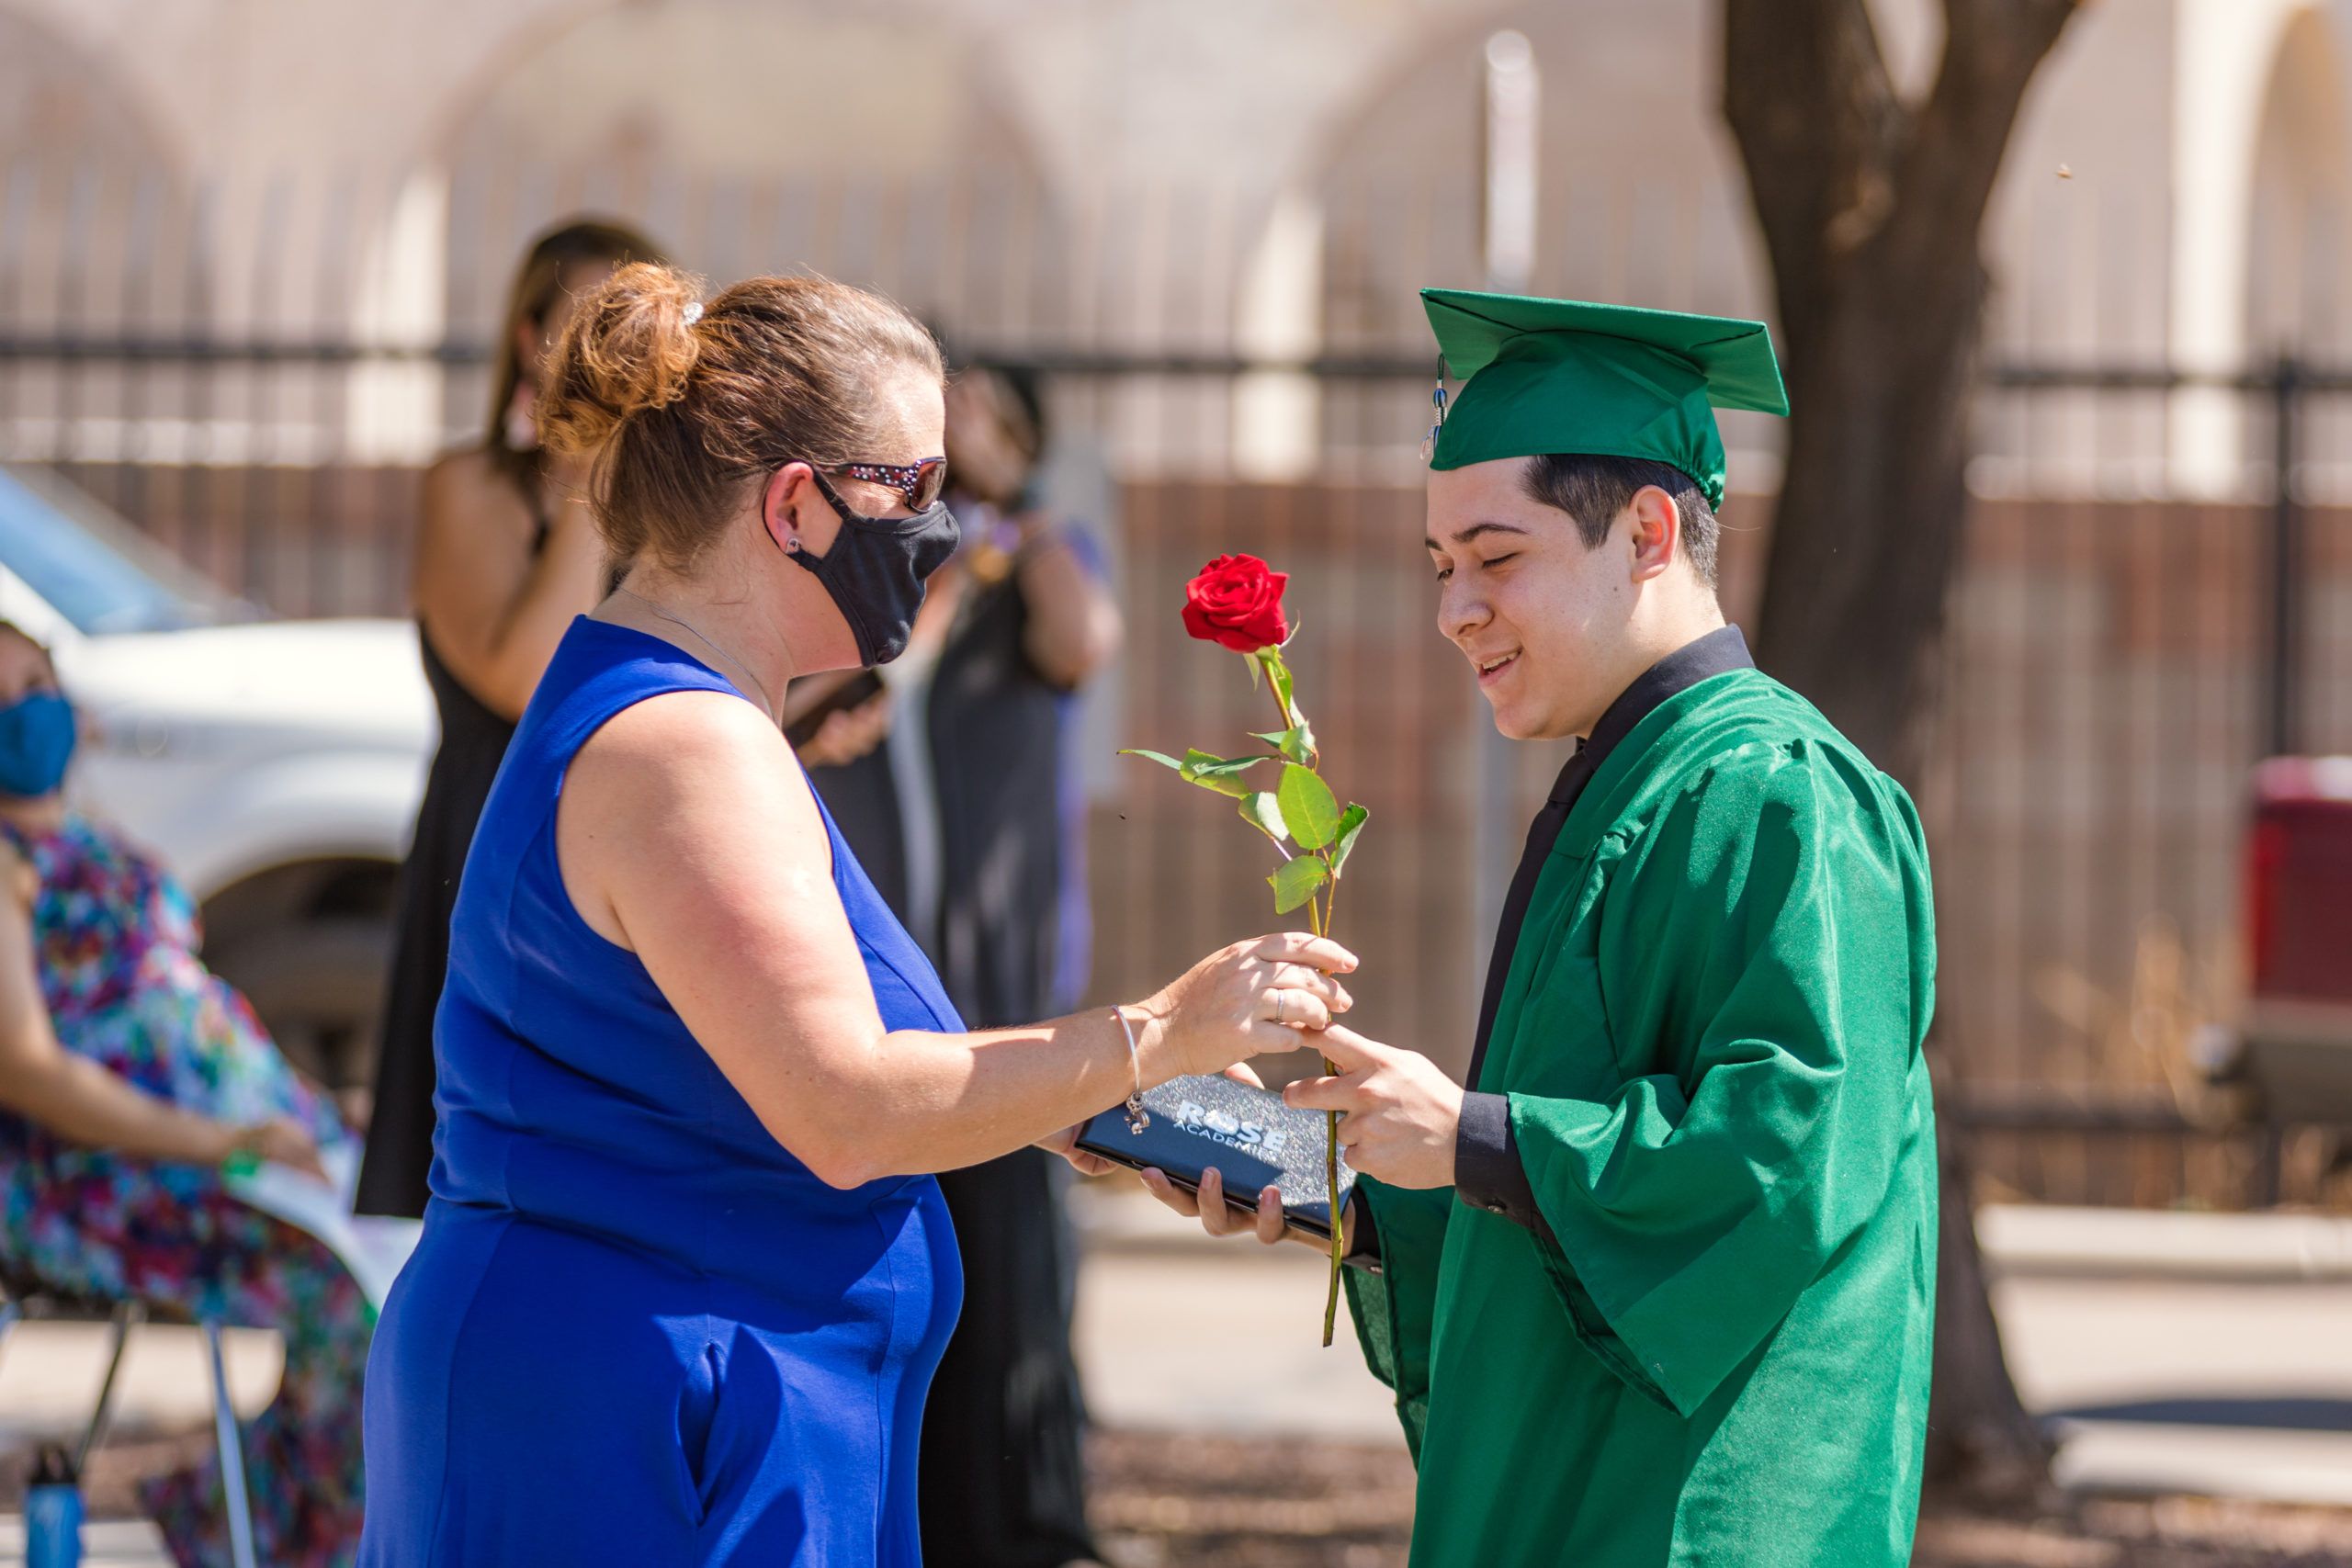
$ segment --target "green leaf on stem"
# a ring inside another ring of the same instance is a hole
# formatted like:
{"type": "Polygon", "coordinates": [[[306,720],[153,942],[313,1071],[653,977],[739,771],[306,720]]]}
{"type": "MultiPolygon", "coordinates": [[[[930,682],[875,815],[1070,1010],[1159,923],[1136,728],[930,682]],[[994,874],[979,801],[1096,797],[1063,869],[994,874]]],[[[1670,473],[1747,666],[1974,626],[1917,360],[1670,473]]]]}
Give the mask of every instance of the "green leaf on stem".
{"type": "Polygon", "coordinates": [[[1328,878],[1328,873],[1321,860],[1309,856],[1299,856],[1287,862],[1267,879],[1274,890],[1276,913],[1286,914],[1306,904],[1328,878]]]}
{"type": "Polygon", "coordinates": [[[1196,750],[1189,750],[1182,761],[1164,753],[1140,748],[1121,750],[1120,754],[1143,757],[1177,772],[1184,781],[1237,798],[1251,793],[1240,775],[1255,765],[1280,759],[1263,755],[1227,759],[1196,750]]]}
{"type": "Polygon", "coordinates": [[[1310,727],[1302,720],[1288,730],[1274,732],[1253,732],[1253,737],[1266,741],[1276,748],[1284,758],[1293,762],[1310,766],[1317,751],[1315,738],[1310,727]]]}
{"type": "Polygon", "coordinates": [[[1357,839],[1369,816],[1368,809],[1358,804],[1351,803],[1341,817],[1333,844],[1330,860],[1333,877],[1340,875],[1357,839]]]}
{"type": "Polygon", "coordinates": [[[1181,777],[1200,786],[1238,798],[1251,793],[1242,774],[1258,764],[1273,760],[1263,755],[1227,759],[1220,758],[1195,750],[1188,751],[1180,770],[1181,777]]]}
{"type": "Polygon", "coordinates": [[[1340,823],[1340,811],[1334,795],[1313,770],[1295,763],[1285,763],[1277,794],[1283,815],[1291,837],[1303,850],[1320,851],[1332,842],[1340,823]]]}
{"type": "Polygon", "coordinates": [[[1239,805],[1239,815],[1278,844],[1286,837],[1286,829],[1275,796],[1272,792],[1259,791],[1242,795],[1239,805]]]}

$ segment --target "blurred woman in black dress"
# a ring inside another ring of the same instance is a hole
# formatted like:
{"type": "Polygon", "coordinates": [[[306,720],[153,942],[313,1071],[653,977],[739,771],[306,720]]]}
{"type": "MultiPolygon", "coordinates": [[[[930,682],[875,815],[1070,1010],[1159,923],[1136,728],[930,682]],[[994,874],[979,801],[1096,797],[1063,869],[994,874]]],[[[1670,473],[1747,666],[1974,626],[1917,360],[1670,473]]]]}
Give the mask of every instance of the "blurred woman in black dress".
{"type": "MultiPolygon", "coordinates": [[[[812,778],[875,882],[933,958],[953,1000],[974,1028],[1075,1007],[1084,987],[1089,936],[1081,857],[1084,802],[1072,754],[1078,692],[1116,652],[1122,624],[1093,541],[1040,509],[1030,488],[1046,435],[1035,384],[1018,374],[976,367],[954,378],[947,393],[949,484],[967,547],[934,580],[912,649],[894,666],[888,742],[846,766],[827,767],[820,748],[803,748],[812,778]]],[[[1085,1515],[1081,1397],[1069,1340],[1077,1256],[1061,1201],[1069,1168],[1044,1151],[1031,1149],[941,1177],[967,1271],[964,1312],[933,1382],[923,1427],[921,1486],[925,1562],[933,1568],[1059,1568],[1097,1556],[1085,1515]]]]}
{"type": "Polygon", "coordinates": [[[440,738],[403,874],[369,1125],[356,1197],[359,1213],[422,1217],[435,1127],[433,1028],[447,968],[449,919],[475,825],[514,727],[565,629],[605,597],[606,563],[586,505],[584,460],[552,458],[542,450],[533,412],[541,363],[571,315],[573,299],[626,262],[667,260],[647,237],[619,223],[574,220],[542,234],[527,251],[510,294],[498,351],[488,430],[482,442],[443,457],[425,473],[413,587],[424,666],[439,714],[440,738]]]}

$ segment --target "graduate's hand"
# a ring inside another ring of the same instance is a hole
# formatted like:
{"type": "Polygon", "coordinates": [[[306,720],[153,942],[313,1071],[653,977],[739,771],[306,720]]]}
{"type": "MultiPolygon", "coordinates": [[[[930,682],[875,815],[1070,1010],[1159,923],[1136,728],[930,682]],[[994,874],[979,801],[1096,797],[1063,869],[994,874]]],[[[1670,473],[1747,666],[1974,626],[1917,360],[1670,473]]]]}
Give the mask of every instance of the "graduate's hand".
{"type": "Polygon", "coordinates": [[[1343,1069],[1339,1076],[1298,1080],[1284,1091],[1285,1101],[1295,1108],[1340,1111],[1340,1139],[1351,1166],[1359,1172],[1401,1189],[1429,1189],[1452,1185],[1464,1090],[1430,1059],[1414,1052],[1371,1041],[1336,1023],[1304,1041],[1343,1069]]]}

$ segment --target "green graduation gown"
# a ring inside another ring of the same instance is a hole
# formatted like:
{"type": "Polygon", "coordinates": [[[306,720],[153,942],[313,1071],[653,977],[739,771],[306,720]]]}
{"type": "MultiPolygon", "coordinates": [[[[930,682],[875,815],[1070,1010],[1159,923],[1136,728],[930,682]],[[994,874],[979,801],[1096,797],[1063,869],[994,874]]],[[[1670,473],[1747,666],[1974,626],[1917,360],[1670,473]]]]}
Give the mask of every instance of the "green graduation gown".
{"type": "Polygon", "coordinates": [[[1600,763],[1567,817],[1531,897],[1476,1089],[1508,1095],[1510,1128],[1545,1226],[1539,1233],[1435,1191],[1362,1183],[1376,1230],[1378,1270],[1349,1269],[1349,1293],[1366,1359],[1390,1387],[1419,1467],[1413,1568],[1648,1568],[1684,1563],[1855,1568],[1907,1563],[1917,1511],[1929,1382],[1937,1209],[1932,1104],[1921,1045],[1931,1016],[1934,952],[1928,854],[1913,804],[1796,694],[1750,669],[1702,680],[1656,706],[1600,763]]]}

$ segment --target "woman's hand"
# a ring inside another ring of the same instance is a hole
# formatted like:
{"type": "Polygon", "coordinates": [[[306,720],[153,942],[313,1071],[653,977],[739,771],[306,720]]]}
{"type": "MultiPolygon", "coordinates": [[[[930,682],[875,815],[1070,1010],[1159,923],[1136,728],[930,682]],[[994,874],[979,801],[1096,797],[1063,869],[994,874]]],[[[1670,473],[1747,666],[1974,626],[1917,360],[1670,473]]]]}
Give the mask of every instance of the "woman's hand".
{"type": "Polygon", "coordinates": [[[811,739],[794,749],[804,768],[842,767],[872,752],[888,738],[891,715],[891,695],[885,690],[859,705],[828,714],[811,739]]]}
{"type": "Polygon", "coordinates": [[[1352,1006],[1351,998],[1334,976],[1357,968],[1356,956],[1334,942],[1301,932],[1287,932],[1236,943],[1209,955],[1145,1004],[1169,1069],[1160,1077],[1219,1072],[1250,1055],[1299,1048],[1301,1031],[1320,1031],[1352,1006]]]}
{"type": "MultiPolygon", "coordinates": [[[[1186,1218],[1198,1218],[1205,1233],[1219,1237],[1254,1235],[1261,1243],[1270,1246],[1289,1239],[1328,1253],[1329,1240],[1288,1225],[1277,1188],[1268,1185],[1258,1193],[1253,1215],[1235,1209],[1227,1198],[1220,1171],[1212,1167],[1204,1171],[1198,1194],[1184,1191],[1158,1168],[1147,1168],[1140,1174],[1144,1187],[1159,1201],[1186,1218]]],[[[1224,1075],[1256,1088],[1264,1088],[1257,1074],[1246,1065],[1236,1065],[1224,1075]]]]}
{"type": "Polygon", "coordinates": [[[323,1181],[328,1179],[318,1145],[308,1130],[296,1121],[281,1117],[235,1127],[231,1142],[230,1153],[248,1153],[265,1161],[287,1166],[323,1181]]]}
{"type": "Polygon", "coordinates": [[[1061,1156],[1080,1175],[1090,1177],[1106,1175],[1120,1168],[1113,1162],[1077,1147],[1077,1141],[1087,1123],[1073,1123],[1034,1145],[1061,1156]]]}

